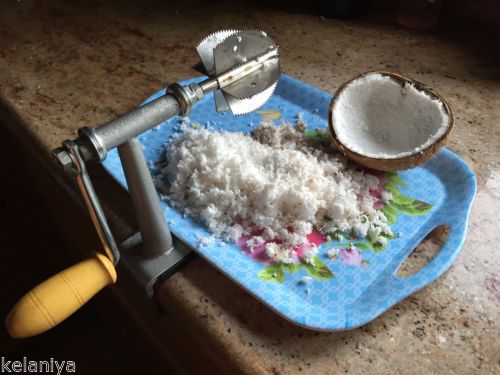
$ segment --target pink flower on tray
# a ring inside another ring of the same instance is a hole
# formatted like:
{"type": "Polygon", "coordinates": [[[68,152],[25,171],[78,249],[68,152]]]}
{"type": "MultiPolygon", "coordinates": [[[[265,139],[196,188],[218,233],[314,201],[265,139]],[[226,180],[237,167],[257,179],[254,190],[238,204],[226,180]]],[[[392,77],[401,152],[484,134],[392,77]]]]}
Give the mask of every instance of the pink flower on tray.
{"type": "Polygon", "coordinates": [[[350,247],[352,248],[348,248],[340,249],[339,253],[341,261],[346,264],[348,265],[357,266],[367,266],[368,262],[364,261],[363,260],[363,256],[361,252],[357,249],[354,247],[350,247]]]}
{"type": "Polygon", "coordinates": [[[369,190],[369,194],[374,197],[378,199],[376,200],[378,201],[374,202],[373,207],[375,209],[381,209],[384,205],[384,203],[381,198],[384,191],[383,188],[380,187],[376,189],[371,189],[369,190]]]}
{"type": "MultiPolygon", "coordinates": [[[[266,241],[250,248],[247,241],[253,237],[262,235],[263,230],[255,230],[250,235],[246,234],[242,235],[237,241],[237,243],[243,251],[247,253],[254,259],[267,264],[271,263],[272,259],[267,255],[265,249],[267,244],[272,242],[279,244],[282,242],[278,241],[266,241]]],[[[293,248],[297,262],[299,262],[306,259],[308,254],[312,249],[313,246],[319,246],[326,241],[326,238],[317,231],[314,230],[307,235],[307,241],[304,243],[293,248]]]]}
{"type": "Polygon", "coordinates": [[[370,189],[369,192],[370,195],[377,198],[381,198],[382,197],[383,189],[379,187],[380,188],[374,189],[370,189]]]}
{"type": "Polygon", "coordinates": [[[319,246],[326,241],[326,239],[322,234],[317,231],[313,230],[312,232],[307,235],[307,240],[308,238],[309,243],[316,245],[314,246],[319,246]]]}
{"type": "Polygon", "coordinates": [[[262,231],[258,232],[254,232],[250,235],[243,234],[237,241],[237,243],[243,251],[249,254],[252,258],[265,263],[269,263],[271,259],[267,255],[265,251],[265,246],[267,242],[261,244],[254,247],[248,246],[247,241],[254,236],[260,235],[262,231]]]}
{"type": "Polygon", "coordinates": [[[376,189],[371,189],[369,190],[369,194],[374,197],[378,200],[373,204],[373,208],[378,210],[384,207],[385,204],[383,200],[382,201],[382,196],[385,191],[384,187],[388,180],[387,181],[387,176],[383,173],[373,170],[367,169],[366,172],[375,176],[378,180],[379,181],[378,186],[376,189]]]}

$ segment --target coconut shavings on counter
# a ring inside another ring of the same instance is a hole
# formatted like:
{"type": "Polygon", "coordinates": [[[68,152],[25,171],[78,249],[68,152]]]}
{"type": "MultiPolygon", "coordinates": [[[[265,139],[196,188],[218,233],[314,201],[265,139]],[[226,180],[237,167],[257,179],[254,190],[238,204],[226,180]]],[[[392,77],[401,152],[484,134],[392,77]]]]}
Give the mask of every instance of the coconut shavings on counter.
{"type": "MultiPolygon", "coordinates": [[[[263,124],[253,131],[251,136],[236,132],[218,132],[200,128],[185,127],[183,132],[172,139],[167,146],[167,164],[162,173],[169,183],[167,195],[171,205],[202,222],[216,235],[226,240],[239,241],[243,238],[249,250],[262,246],[272,262],[293,263],[312,260],[318,248],[307,241],[313,230],[325,236],[336,232],[349,233],[358,236],[376,236],[382,233],[391,234],[385,215],[374,207],[380,198],[374,196],[373,191],[379,188],[379,181],[376,176],[349,167],[344,158],[309,142],[301,126],[297,129],[286,123],[279,126],[272,124],[263,124]]],[[[384,199],[391,199],[385,194],[384,199]]]]}

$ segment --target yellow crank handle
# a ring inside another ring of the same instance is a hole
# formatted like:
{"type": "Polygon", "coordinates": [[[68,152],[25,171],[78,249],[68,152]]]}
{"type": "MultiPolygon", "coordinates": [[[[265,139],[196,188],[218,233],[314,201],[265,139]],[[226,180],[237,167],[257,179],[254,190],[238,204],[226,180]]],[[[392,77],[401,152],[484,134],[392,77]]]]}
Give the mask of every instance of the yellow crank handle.
{"type": "Polygon", "coordinates": [[[26,338],[42,333],[54,327],[75,312],[98,292],[105,287],[116,282],[116,271],[112,263],[105,255],[97,253],[95,257],[85,260],[62,271],[41,283],[21,298],[13,307],[7,317],[5,324],[10,335],[14,338],[26,338]]]}

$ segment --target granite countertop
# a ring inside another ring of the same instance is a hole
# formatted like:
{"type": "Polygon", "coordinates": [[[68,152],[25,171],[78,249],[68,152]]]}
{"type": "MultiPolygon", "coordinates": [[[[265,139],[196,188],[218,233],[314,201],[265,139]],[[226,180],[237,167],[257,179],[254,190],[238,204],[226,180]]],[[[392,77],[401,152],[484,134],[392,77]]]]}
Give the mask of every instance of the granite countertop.
{"type": "MultiPolygon", "coordinates": [[[[192,77],[191,66],[198,60],[193,46],[206,34],[227,27],[258,27],[268,32],[280,44],[285,72],[332,94],[344,81],[366,70],[379,69],[398,71],[431,86],[447,99],[455,114],[456,126],[447,146],[466,160],[475,172],[479,187],[471,215],[468,236],[463,250],[452,268],[436,282],[402,302],[362,328],[341,333],[319,333],[296,327],[269,310],[201,259],[196,259],[158,288],[158,301],[186,322],[186,327],[229,367],[247,373],[397,373],[401,374],[500,373],[500,256],[496,248],[499,241],[500,177],[500,78],[498,53],[488,41],[495,41],[496,26],[470,26],[458,14],[433,32],[417,32],[403,29],[375,17],[356,21],[338,21],[321,18],[306,8],[286,10],[277,4],[243,6],[220,2],[216,6],[186,4],[170,5],[166,2],[113,2],[25,1],[3,1],[0,7],[0,103],[2,110],[15,115],[17,132],[44,156],[64,139],[74,137],[77,128],[102,124],[131,109],[142,100],[168,83],[192,77]]],[[[124,237],[127,226],[118,230],[124,237]]]]}

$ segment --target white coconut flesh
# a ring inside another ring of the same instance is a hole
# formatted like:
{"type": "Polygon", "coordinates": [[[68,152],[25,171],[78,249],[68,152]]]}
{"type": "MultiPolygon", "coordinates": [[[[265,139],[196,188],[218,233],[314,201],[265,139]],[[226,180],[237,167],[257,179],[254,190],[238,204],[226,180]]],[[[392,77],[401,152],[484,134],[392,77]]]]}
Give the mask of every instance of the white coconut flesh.
{"type": "Polygon", "coordinates": [[[348,149],[366,157],[382,159],[394,159],[412,155],[422,151],[437,141],[447,130],[449,126],[449,116],[443,103],[429,93],[418,89],[411,82],[406,82],[403,86],[394,78],[377,73],[371,73],[352,81],[339,93],[332,111],[332,124],[338,141],[348,149]]]}

